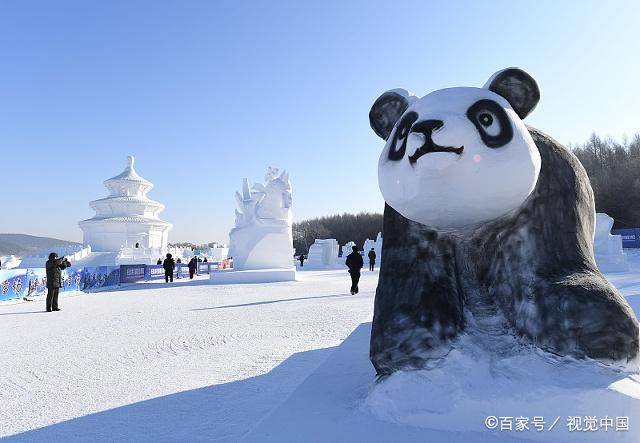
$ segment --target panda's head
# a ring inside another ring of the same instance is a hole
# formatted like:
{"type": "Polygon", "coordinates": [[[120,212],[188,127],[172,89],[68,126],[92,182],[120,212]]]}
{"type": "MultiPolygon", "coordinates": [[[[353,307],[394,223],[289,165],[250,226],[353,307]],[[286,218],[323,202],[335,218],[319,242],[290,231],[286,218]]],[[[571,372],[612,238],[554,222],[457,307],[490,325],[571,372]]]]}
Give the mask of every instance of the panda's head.
{"type": "Polygon", "coordinates": [[[493,75],[483,88],[462,87],[438,90],[418,99],[402,89],[389,90],[377,99],[369,114],[371,125],[376,134],[387,141],[380,157],[378,171],[380,189],[386,202],[405,217],[437,229],[457,229],[475,225],[500,217],[519,207],[535,187],[540,169],[540,154],[522,120],[533,110],[540,98],[540,92],[534,79],[524,71],[516,68],[508,68],[493,75]]]}

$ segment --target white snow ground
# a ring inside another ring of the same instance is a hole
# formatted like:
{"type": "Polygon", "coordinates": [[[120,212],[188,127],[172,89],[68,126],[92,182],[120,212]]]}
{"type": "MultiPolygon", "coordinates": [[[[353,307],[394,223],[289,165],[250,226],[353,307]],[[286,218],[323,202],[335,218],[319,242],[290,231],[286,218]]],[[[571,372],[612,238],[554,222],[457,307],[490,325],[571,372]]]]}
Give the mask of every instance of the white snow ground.
{"type": "MultiPolygon", "coordinates": [[[[374,372],[368,360],[368,323],[371,319],[377,274],[364,272],[359,296],[348,296],[348,276],[344,270],[299,272],[302,281],[261,285],[211,286],[205,281],[139,284],[113,291],[62,298],[60,313],[41,313],[43,301],[0,306],[0,401],[0,437],[9,436],[8,441],[226,441],[445,441],[450,442],[525,441],[512,435],[487,431],[464,415],[457,399],[447,399],[464,391],[464,383],[471,383],[467,406],[492,391],[486,379],[493,374],[472,374],[488,368],[485,361],[474,366],[474,357],[461,355],[450,363],[465,366],[457,372],[435,371],[432,387],[420,373],[402,374],[376,386],[372,383],[374,372]],[[448,375],[461,381],[450,393],[440,390],[448,375]],[[424,396],[438,400],[439,410],[424,411],[435,403],[424,396]],[[431,427],[441,413],[442,425],[431,427]],[[459,424],[450,421],[459,415],[459,424]]],[[[601,402],[592,415],[621,410],[613,401],[628,406],[630,401],[606,390],[608,380],[625,379],[625,374],[611,373],[590,366],[559,371],[564,375],[581,377],[567,384],[565,403],[601,402]]],[[[508,371],[501,381],[515,380],[499,389],[499,395],[485,402],[488,412],[524,379],[523,392],[546,380],[544,371],[557,379],[547,386],[555,390],[562,379],[550,368],[526,358],[505,366],[508,371]],[[534,375],[527,385],[527,371],[534,375]]],[[[640,256],[633,254],[629,273],[608,275],[640,315],[640,256]]],[[[560,407],[549,408],[559,397],[553,397],[539,405],[541,416],[560,407]]],[[[617,441],[604,434],[594,434],[595,441],[617,441]]],[[[527,401],[519,396],[505,410],[527,401]]],[[[640,428],[636,418],[630,416],[630,427],[640,428]]],[[[620,386],[628,394],[638,386],[620,386]]],[[[572,441],[582,441],[584,434],[579,432],[572,441]]],[[[527,408],[512,414],[534,412],[527,408]]],[[[564,413],[582,412],[582,407],[564,413]]]]}
{"type": "Polygon", "coordinates": [[[216,286],[208,284],[208,280],[177,281],[167,286],[163,283],[142,283],[111,292],[101,292],[61,298],[61,312],[43,313],[44,300],[0,307],[0,437],[19,434],[9,439],[17,441],[236,441],[252,427],[254,423],[285,399],[360,323],[371,320],[377,273],[363,273],[360,295],[349,296],[350,279],[346,271],[299,272],[301,281],[263,285],[216,286]]]}

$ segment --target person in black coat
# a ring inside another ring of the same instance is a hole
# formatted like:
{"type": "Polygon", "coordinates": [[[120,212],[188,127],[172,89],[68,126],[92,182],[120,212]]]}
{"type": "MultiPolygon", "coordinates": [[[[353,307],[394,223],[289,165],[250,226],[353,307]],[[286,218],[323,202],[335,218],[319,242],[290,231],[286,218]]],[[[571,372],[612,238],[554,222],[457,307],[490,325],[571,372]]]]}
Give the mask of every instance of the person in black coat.
{"type": "Polygon", "coordinates": [[[171,282],[173,282],[173,272],[175,267],[175,263],[172,257],[172,254],[168,253],[167,255],[166,253],[166,258],[163,263],[163,267],[165,272],[165,281],[166,283],[171,282]]]}
{"type": "Polygon", "coordinates": [[[352,247],[353,252],[347,256],[346,262],[346,266],[348,267],[352,282],[351,291],[351,295],[357,294],[359,290],[358,285],[360,277],[360,273],[363,266],[363,260],[361,255],[360,255],[356,246],[352,247]]]}
{"type": "Polygon", "coordinates": [[[194,279],[193,278],[196,271],[197,265],[196,257],[192,258],[188,264],[189,273],[190,279],[194,279]]]}
{"type": "Polygon", "coordinates": [[[72,266],[65,257],[59,258],[56,253],[50,253],[48,261],[46,263],[47,293],[46,304],[46,312],[57,311],[61,311],[58,307],[58,301],[59,291],[63,284],[62,275],[62,270],[72,266]]]}
{"type": "Polygon", "coordinates": [[[304,254],[300,254],[300,255],[298,259],[300,262],[300,267],[302,268],[304,265],[305,258],[304,254]]]}
{"type": "Polygon", "coordinates": [[[374,269],[376,258],[376,254],[374,248],[371,248],[371,249],[368,254],[369,262],[369,267],[370,271],[373,271],[374,269]]]}
{"type": "Polygon", "coordinates": [[[158,265],[162,265],[162,259],[160,258],[158,259],[156,264],[158,265]]]}

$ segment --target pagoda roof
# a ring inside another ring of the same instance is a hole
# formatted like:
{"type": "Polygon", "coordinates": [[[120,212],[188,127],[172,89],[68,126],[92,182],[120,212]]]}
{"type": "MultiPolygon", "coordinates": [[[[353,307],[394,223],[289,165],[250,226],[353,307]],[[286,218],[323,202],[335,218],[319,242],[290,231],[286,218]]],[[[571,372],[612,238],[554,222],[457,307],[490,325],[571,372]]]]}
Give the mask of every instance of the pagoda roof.
{"type": "Polygon", "coordinates": [[[161,203],[153,200],[145,196],[111,196],[95,200],[90,204],[99,203],[121,202],[126,203],[140,203],[145,204],[151,206],[165,206],[161,203]]]}
{"type": "Polygon", "coordinates": [[[173,226],[172,224],[157,218],[151,218],[139,216],[113,216],[115,217],[107,216],[103,217],[99,216],[95,216],[95,217],[81,221],[80,224],[81,225],[89,223],[119,223],[126,222],[124,223],[145,224],[158,225],[169,226],[173,226]]]}
{"type": "Polygon", "coordinates": [[[137,172],[134,167],[135,157],[130,154],[127,158],[127,166],[123,172],[117,175],[106,180],[105,183],[123,181],[128,181],[148,184],[152,186],[152,183],[140,176],[137,172]]]}

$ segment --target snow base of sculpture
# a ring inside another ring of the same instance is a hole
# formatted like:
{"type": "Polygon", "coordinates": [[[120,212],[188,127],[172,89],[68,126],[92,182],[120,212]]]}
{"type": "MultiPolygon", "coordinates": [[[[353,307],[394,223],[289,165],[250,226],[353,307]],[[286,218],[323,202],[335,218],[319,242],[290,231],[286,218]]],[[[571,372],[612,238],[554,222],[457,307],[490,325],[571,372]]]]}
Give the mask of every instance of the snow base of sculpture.
{"type": "MultiPolygon", "coordinates": [[[[453,431],[484,430],[492,437],[508,435],[528,440],[553,442],[562,441],[597,441],[614,441],[631,442],[640,440],[639,427],[622,432],[615,432],[616,417],[637,417],[640,412],[640,374],[620,372],[616,366],[608,366],[593,360],[579,360],[569,357],[560,357],[519,344],[515,337],[505,337],[500,340],[522,350],[506,356],[487,353],[485,347],[477,342],[483,337],[463,335],[445,358],[435,360],[429,370],[409,371],[397,371],[373,387],[366,400],[364,408],[381,419],[395,423],[423,428],[453,431]],[[510,417],[512,431],[500,431],[500,417],[510,417]],[[601,428],[601,420],[607,417],[612,419],[614,427],[607,432],[601,428]],[[516,431],[516,417],[527,421],[528,430],[516,431]],[[498,417],[497,429],[485,424],[486,417],[498,417]],[[543,431],[539,431],[533,423],[544,420],[543,431]],[[570,431],[570,419],[580,428],[570,431]],[[595,427],[592,431],[584,432],[588,422],[595,427]],[[585,421],[589,417],[596,417],[595,423],[591,420],[585,421]],[[554,428],[549,427],[560,417],[554,428]],[[544,417],[539,421],[533,417],[544,417]]],[[[637,371],[637,361],[625,368],[637,371]]]]}
{"type": "Polygon", "coordinates": [[[478,349],[469,337],[460,339],[459,346],[428,371],[400,371],[376,382],[375,372],[368,358],[370,323],[363,323],[285,401],[253,429],[242,441],[248,442],[345,441],[345,435],[351,441],[438,441],[457,442],[586,441],[637,442],[640,437],[640,427],[633,425],[634,418],[640,415],[640,375],[622,373],[591,360],[558,359],[545,352],[529,349],[503,360],[478,349]],[[598,417],[598,428],[602,417],[613,418],[614,428],[608,430],[568,432],[567,421],[569,416],[598,417]],[[487,429],[484,421],[488,416],[513,417],[513,430],[487,429]],[[629,417],[629,431],[615,431],[616,417],[629,417]],[[515,431],[515,417],[529,417],[528,430],[515,431]],[[544,430],[540,432],[530,422],[535,415],[545,419],[544,430]],[[553,428],[549,430],[556,417],[561,417],[553,428]]]}
{"type": "Polygon", "coordinates": [[[287,268],[293,264],[293,252],[291,236],[291,228],[284,224],[271,226],[259,226],[233,229],[230,233],[230,239],[231,245],[229,253],[234,258],[234,267],[241,270],[287,268]]]}
{"type": "Polygon", "coordinates": [[[228,284],[267,283],[289,281],[296,281],[296,270],[294,266],[290,268],[280,268],[249,270],[224,270],[210,273],[210,284],[230,285],[228,284]]]}
{"type": "Polygon", "coordinates": [[[611,230],[613,227],[614,221],[611,217],[604,213],[596,213],[596,223],[594,239],[594,253],[597,266],[601,272],[625,272],[629,270],[629,266],[626,255],[623,249],[622,236],[618,235],[611,235],[611,230]]]}

